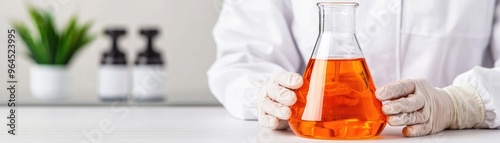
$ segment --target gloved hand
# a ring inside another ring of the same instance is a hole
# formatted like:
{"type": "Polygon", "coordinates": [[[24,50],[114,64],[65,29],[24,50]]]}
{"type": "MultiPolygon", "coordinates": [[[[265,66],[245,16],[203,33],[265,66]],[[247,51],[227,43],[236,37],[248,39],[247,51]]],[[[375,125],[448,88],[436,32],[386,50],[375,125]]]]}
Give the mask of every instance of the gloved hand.
{"type": "Polygon", "coordinates": [[[291,111],[289,107],[295,103],[297,99],[295,93],[291,90],[301,87],[303,83],[303,80],[301,75],[297,73],[287,72],[276,74],[270,77],[267,83],[263,84],[260,89],[257,96],[258,120],[261,125],[268,128],[273,129],[287,129],[288,125],[286,120],[291,116],[291,111]]]}
{"type": "Polygon", "coordinates": [[[432,87],[425,79],[416,79],[412,80],[403,80],[391,83],[380,88],[376,93],[376,97],[382,101],[387,101],[382,107],[382,112],[388,116],[388,124],[395,126],[406,126],[402,131],[405,136],[421,136],[436,133],[446,129],[458,129],[479,127],[484,119],[484,107],[480,98],[475,89],[467,85],[452,85],[442,89],[432,87]]]}

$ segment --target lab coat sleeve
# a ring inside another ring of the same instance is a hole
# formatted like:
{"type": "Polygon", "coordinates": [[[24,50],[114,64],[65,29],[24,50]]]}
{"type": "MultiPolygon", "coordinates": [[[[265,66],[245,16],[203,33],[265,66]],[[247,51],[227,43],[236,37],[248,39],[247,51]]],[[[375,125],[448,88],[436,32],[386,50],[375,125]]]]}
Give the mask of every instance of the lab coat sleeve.
{"type": "Polygon", "coordinates": [[[217,55],[216,60],[207,73],[210,90],[218,100],[226,109],[229,113],[240,119],[257,119],[257,111],[255,99],[260,86],[269,79],[270,75],[274,73],[286,71],[296,72],[299,70],[302,60],[296,47],[290,29],[290,23],[292,19],[289,0],[225,0],[218,20],[213,30],[213,34],[217,47],[217,55]]]}
{"type": "Polygon", "coordinates": [[[454,80],[453,85],[464,86],[472,86],[480,96],[482,103],[478,103],[481,105],[482,104],[484,108],[484,120],[480,127],[481,128],[499,128],[500,126],[500,81],[500,66],[498,60],[495,68],[486,68],[477,66],[470,70],[460,75],[454,80]]]}
{"type": "Polygon", "coordinates": [[[495,66],[492,68],[486,68],[477,66],[470,70],[458,76],[454,81],[453,85],[468,85],[474,87],[481,98],[483,103],[485,116],[484,117],[484,121],[480,127],[483,128],[500,128],[500,6],[499,1],[496,1],[497,4],[496,7],[492,35],[490,46],[490,50],[492,50],[487,53],[492,53],[493,58],[495,61],[495,66]]]}

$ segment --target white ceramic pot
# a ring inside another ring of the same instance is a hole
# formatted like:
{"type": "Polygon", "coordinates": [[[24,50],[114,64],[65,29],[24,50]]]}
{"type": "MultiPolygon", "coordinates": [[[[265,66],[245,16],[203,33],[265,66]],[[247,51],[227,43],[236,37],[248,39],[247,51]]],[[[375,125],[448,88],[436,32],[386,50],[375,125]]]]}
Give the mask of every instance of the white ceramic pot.
{"type": "Polygon", "coordinates": [[[67,70],[65,66],[45,65],[35,65],[31,68],[30,81],[30,86],[32,95],[37,98],[42,99],[58,100],[63,98],[69,94],[69,82],[67,70]]]}

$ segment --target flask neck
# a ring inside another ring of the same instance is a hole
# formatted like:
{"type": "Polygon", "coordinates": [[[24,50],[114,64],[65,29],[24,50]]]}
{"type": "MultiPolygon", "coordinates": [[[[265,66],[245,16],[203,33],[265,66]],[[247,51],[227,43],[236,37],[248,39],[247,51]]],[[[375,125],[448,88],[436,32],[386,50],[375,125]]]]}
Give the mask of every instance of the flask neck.
{"type": "Polygon", "coordinates": [[[318,4],[320,15],[320,33],[329,32],[334,33],[353,34],[355,33],[356,25],[355,26],[356,20],[355,22],[356,16],[355,9],[359,6],[355,3],[320,3],[318,4]]]}
{"type": "Polygon", "coordinates": [[[314,49],[311,58],[322,59],[341,59],[364,58],[360,48],[356,38],[355,31],[355,16],[355,10],[358,4],[354,2],[319,2],[318,5],[320,13],[320,33],[318,38],[314,49]]]}

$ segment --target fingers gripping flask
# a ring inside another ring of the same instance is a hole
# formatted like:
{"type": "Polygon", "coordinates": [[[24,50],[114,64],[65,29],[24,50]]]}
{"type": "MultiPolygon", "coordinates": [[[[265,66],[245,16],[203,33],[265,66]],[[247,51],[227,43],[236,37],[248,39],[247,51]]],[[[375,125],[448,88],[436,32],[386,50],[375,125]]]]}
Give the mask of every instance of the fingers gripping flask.
{"type": "Polygon", "coordinates": [[[295,134],[302,137],[325,139],[346,139],[367,138],[380,134],[386,123],[386,119],[381,110],[381,102],[376,99],[374,94],[375,88],[368,68],[361,50],[358,44],[355,33],[355,10],[359,4],[352,2],[321,2],[317,4],[320,12],[320,32],[314,50],[303,75],[304,81],[304,85],[295,91],[297,96],[297,102],[291,106],[292,114],[289,120],[289,125],[295,134]]]}

